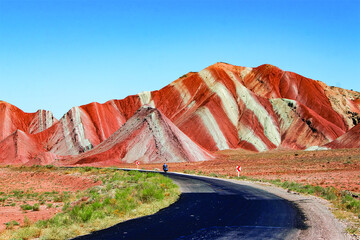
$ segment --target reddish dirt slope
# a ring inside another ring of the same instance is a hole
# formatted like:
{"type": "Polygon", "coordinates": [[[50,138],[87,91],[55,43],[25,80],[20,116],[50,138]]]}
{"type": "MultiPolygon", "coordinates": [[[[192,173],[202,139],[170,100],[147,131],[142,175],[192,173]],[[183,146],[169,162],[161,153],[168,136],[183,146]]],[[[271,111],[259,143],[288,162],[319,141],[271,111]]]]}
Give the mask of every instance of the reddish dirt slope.
{"type": "Polygon", "coordinates": [[[145,163],[156,162],[191,162],[207,160],[214,158],[208,152],[197,145],[183,133],[166,117],[158,110],[150,106],[143,106],[117,131],[111,136],[93,149],[74,158],[58,164],[68,164],[72,165],[83,164],[89,164],[102,166],[107,165],[116,165],[120,163],[130,163],[138,160],[145,163]]]}
{"type": "Polygon", "coordinates": [[[28,134],[20,130],[16,130],[15,132],[0,142],[0,164],[5,165],[9,164],[14,165],[43,164],[41,165],[52,163],[56,157],[54,154],[47,152],[39,142],[35,135],[28,134]]]}
{"type": "Polygon", "coordinates": [[[78,107],[74,107],[63,116],[59,121],[59,122],[50,128],[38,134],[38,137],[45,146],[47,150],[55,154],[64,156],[69,155],[76,155],[91,149],[109,137],[123,125],[135,112],[138,108],[142,105],[139,98],[134,96],[130,96],[122,100],[111,100],[103,104],[93,103],[78,107]]]}
{"type": "Polygon", "coordinates": [[[324,87],[320,82],[304,77],[292,72],[287,72],[269,64],[265,64],[253,69],[244,79],[245,86],[258,95],[268,98],[280,98],[293,99],[306,106],[307,106],[320,115],[325,120],[333,123],[345,132],[349,127],[342,116],[333,109],[329,100],[325,92],[324,87]]]}
{"type": "Polygon", "coordinates": [[[40,132],[50,127],[57,122],[53,115],[50,111],[43,110],[39,110],[34,113],[26,113],[14,106],[4,101],[0,101],[0,141],[7,137],[11,134],[17,130],[20,130],[24,132],[33,134],[34,133],[40,132]]]}
{"type": "Polygon", "coordinates": [[[346,133],[335,140],[325,145],[324,146],[328,148],[336,149],[341,148],[360,148],[360,125],[357,125],[351,129],[346,133]]]}

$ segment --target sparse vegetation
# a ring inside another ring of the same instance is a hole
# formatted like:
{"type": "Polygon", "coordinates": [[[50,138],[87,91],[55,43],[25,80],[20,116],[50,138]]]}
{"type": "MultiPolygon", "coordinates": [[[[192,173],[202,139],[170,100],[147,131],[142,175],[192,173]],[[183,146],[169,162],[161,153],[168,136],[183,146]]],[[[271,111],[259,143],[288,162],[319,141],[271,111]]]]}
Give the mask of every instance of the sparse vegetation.
{"type": "Polygon", "coordinates": [[[17,221],[13,220],[14,221],[10,221],[6,223],[5,222],[6,228],[7,229],[13,229],[15,225],[16,226],[19,226],[20,225],[17,221]]]}
{"type": "Polygon", "coordinates": [[[27,204],[22,204],[24,205],[20,205],[20,207],[23,211],[32,210],[33,207],[31,205],[27,204]]]}
{"type": "Polygon", "coordinates": [[[36,203],[32,206],[32,210],[35,211],[39,211],[40,209],[40,205],[37,203],[36,203]]]}
{"type": "Polygon", "coordinates": [[[187,174],[196,174],[196,171],[194,170],[184,170],[183,172],[187,174]]]}
{"type": "MultiPolygon", "coordinates": [[[[7,230],[0,234],[0,238],[13,239],[29,239],[33,238],[48,239],[66,239],[108,227],[125,220],[140,216],[152,214],[176,201],[180,193],[178,187],[170,179],[154,173],[142,173],[135,171],[126,172],[113,169],[101,169],[86,167],[85,168],[71,169],[72,173],[87,175],[94,175],[102,184],[83,191],[71,192],[60,192],[54,191],[35,194],[31,191],[27,192],[15,190],[9,194],[13,198],[23,199],[40,202],[32,204],[25,203],[20,206],[24,211],[30,210],[37,211],[40,209],[40,204],[46,204],[47,208],[58,207],[62,207],[62,211],[50,219],[38,221],[33,224],[27,217],[22,224],[15,229],[11,222],[7,223],[7,230]]],[[[39,167],[38,165],[32,167],[44,170],[60,170],[52,166],[39,167]]]]}

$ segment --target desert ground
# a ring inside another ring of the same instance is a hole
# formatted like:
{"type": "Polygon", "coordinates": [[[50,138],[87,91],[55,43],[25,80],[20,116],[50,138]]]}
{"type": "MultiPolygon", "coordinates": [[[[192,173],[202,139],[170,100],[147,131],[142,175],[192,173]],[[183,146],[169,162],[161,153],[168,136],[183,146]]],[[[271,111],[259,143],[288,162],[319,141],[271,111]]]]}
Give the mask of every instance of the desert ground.
{"type": "Polygon", "coordinates": [[[21,171],[3,167],[0,170],[0,199],[3,199],[0,202],[1,209],[0,214],[0,232],[6,228],[6,223],[10,221],[15,221],[24,226],[24,221],[25,217],[31,222],[35,222],[39,220],[49,219],[57,213],[61,211],[63,204],[60,197],[66,192],[74,192],[83,190],[99,184],[99,182],[94,182],[93,176],[68,175],[63,172],[62,173],[53,171],[51,169],[45,170],[30,171],[28,170],[21,171]],[[39,204],[39,208],[35,211],[31,210],[23,210],[21,206],[29,205],[33,206],[34,204],[38,203],[40,198],[43,204],[39,204]]]}

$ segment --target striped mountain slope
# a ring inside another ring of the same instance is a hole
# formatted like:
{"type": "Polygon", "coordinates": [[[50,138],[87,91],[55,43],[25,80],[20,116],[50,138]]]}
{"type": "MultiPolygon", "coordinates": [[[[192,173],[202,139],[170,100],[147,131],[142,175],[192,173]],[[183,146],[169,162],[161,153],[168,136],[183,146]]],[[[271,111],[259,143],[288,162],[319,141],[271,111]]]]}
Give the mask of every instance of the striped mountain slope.
{"type": "Polygon", "coordinates": [[[0,101],[0,141],[4,139],[8,136],[13,133],[17,130],[20,130],[27,133],[33,134],[44,131],[53,125],[56,124],[57,120],[50,111],[43,110],[39,110],[34,113],[25,113],[20,109],[4,101],[0,101]]]}
{"type": "Polygon", "coordinates": [[[292,72],[284,71],[274,66],[267,64],[254,68],[236,66],[224,63],[216,63],[199,72],[189,72],[160,90],[132,95],[120,100],[111,100],[103,104],[93,103],[73,108],[57,122],[48,111],[42,111],[28,115],[22,115],[21,110],[2,102],[0,106],[0,136],[3,140],[17,129],[34,135],[46,150],[53,154],[65,156],[78,154],[88,151],[106,140],[128,121],[141,106],[148,105],[156,108],[162,113],[193,141],[208,151],[215,151],[234,148],[240,148],[256,151],[265,151],[277,148],[304,149],[313,146],[321,146],[337,139],[358,123],[360,119],[360,93],[353,91],[328,86],[324,83],[307,78],[292,72]]]}
{"type": "Polygon", "coordinates": [[[360,136],[360,125],[357,125],[351,129],[347,132],[338,138],[331,142],[324,145],[325,148],[337,149],[338,148],[360,148],[360,140],[359,142],[360,136]]]}
{"type": "Polygon", "coordinates": [[[183,133],[165,116],[158,110],[148,105],[144,105],[119,129],[111,136],[91,150],[73,157],[65,161],[61,162],[61,164],[77,165],[82,164],[101,166],[107,165],[112,166],[122,163],[131,163],[136,161],[140,161],[145,163],[164,162],[191,162],[208,160],[214,158],[208,152],[199,146],[183,133]]]}

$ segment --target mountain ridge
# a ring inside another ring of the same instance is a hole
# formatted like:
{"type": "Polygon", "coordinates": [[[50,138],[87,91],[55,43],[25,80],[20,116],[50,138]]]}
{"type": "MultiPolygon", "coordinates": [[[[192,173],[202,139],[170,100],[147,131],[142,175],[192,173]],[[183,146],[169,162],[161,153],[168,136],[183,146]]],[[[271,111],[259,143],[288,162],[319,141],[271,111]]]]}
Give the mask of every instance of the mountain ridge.
{"type": "Polygon", "coordinates": [[[341,136],[360,122],[360,93],[354,91],[328,86],[325,83],[307,78],[292,72],[284,71],[277,67],[269,64],[264,64],[254,68],[237,66],[220,62],[212,65],[198,72],[189,72],[159,90],[139,93],[119,100],[110,100],[102,104],[95,102],[72,108],[59,120],[47,120],[52,114],[40,111],[37,122],[49,121],[53,124],[36,124],[42,126],[43,130],[30,131],[30,121],[18,124],[20,110],[17,114],[13,115],[0,110],[0,117],[6,118],[7,125],[12,124],[8,131],[0,124],[1,136],[6,137],[16,128],[35,135],[47,151],[58,156],[76,155],[90,150],[103,142],[107,139],[126,123],[141,106],[148,105],[156,108],[192,140],[203,148],[211,152],[227,149],[241,148],[254,151],[265,151],[277,148],[301,149],[328,144],[341,136]]]}

